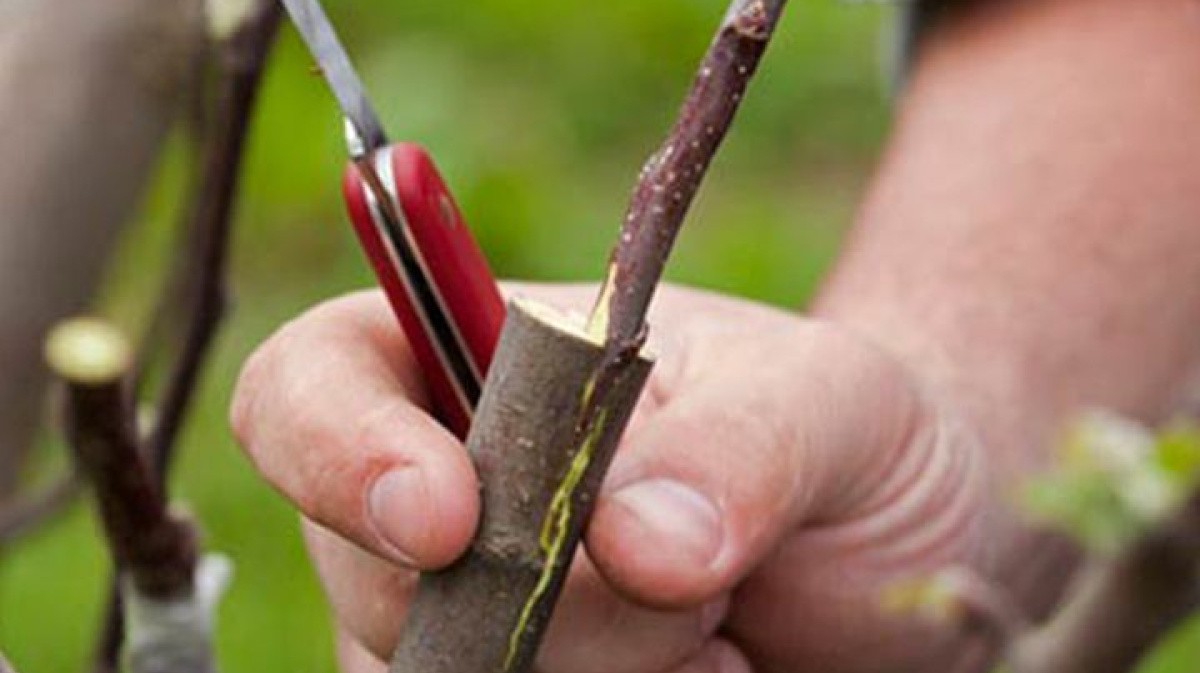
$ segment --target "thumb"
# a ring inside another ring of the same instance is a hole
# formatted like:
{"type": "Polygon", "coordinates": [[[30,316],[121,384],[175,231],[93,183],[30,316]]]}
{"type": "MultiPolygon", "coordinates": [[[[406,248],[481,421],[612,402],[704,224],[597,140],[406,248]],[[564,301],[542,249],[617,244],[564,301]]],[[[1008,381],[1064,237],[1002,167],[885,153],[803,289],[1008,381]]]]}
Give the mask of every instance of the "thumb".
{"type": "Polygon", "coordinates": [[[701,347],[686,353],[690,372],[672,378],[673,391],[660,396],[658,408],[648,411],[627,437],[600,498],[587,538],[589,553],[607,579],[635,600],[663,607],[694,606],[733,587],[771,551],[788,531],[806,522],[835,522],[858,508],[911,446],[927,443],[913,441],[931,423],[905,371],[883,354],[821,323],[795,321],[788,329],[743,340],[735,348],[720,343],[720,353],[706,362],[701,347]]]}

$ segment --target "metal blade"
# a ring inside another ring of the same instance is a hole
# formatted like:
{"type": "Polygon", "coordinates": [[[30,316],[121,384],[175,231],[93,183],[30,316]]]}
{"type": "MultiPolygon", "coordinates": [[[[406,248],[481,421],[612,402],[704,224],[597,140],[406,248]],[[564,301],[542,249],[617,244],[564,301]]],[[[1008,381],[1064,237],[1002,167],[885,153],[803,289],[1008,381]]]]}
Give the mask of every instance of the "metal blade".
{"type": "Polygon", "coordinates": [[[366,96],[365,89],[318,0],[282,0],[289,14],[317,63],[340,105],[345,116],[358,137],[349,141],[352,156],[359,157],[389,144],[380,121],[366,96]]]}

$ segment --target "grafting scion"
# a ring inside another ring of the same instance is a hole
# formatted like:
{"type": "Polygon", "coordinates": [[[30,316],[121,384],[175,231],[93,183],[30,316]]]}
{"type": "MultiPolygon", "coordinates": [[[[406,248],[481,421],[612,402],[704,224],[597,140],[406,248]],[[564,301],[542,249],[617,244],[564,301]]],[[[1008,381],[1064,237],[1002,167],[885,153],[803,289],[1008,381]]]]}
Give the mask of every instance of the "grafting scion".
{"type": "Polygon", "coordinates": [[[529,671],[618,442],[650,370],[650,361],[640,353],[646,334],[645,315],[672,244],[705,173],[738,108],[779,17],[784,0],[734,0],[711,44],[668,139],[641,172],[603,288],[588,323],[576,325],[533,303],[513,303],[467,442],[481,479],[483,511],[479,532],[467,554],[445,571],[423,574],[391,666],[392,673],[522,673],[529,671]]]}

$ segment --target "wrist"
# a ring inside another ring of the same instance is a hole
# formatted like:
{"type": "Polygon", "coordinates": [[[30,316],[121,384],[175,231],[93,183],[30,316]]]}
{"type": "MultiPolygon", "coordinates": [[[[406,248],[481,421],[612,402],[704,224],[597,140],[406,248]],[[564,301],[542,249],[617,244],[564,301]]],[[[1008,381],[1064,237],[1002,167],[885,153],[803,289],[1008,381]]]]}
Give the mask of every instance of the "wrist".
{"type": "Polygon", "coordinates": [[[840,325],[898,360],[937,406],[960,417],[974,427],[989,449],[990,458],[1005,483],[1043,464],[1065,410],[1038,378],[1048,373],[1030,365],[1035,360],[1022,350],[1019,340],[998,338],[995,334],[977,335],[979,328],[970,322],[970,307],[955,307],[948,299],[904,304],[893,300],[877,301],[834,290],[822,293],[812,307],[812,314],[840,325]]]}

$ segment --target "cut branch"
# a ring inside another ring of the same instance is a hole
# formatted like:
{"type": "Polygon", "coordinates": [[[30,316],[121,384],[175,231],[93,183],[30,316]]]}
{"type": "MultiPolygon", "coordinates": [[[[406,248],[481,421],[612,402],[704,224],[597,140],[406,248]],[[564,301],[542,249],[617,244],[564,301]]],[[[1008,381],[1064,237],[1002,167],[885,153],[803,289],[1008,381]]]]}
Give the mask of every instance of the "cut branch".
{"type": "Polygon", "coordinates": [[[709,49],[668,139],[642,170],[605,282],[587,325],[573,331],[563,318],[549,318],[546,309],[518,302],[512,305],[467,443],[480,475],[483,511],[479,532],[467,554],[444,572],[423,574],[391,666],[391,673],[523,673],[530,669],[614,451],[650,370],[650,363],[640,353],[646,335],[645,315],[672,245],[702,178],[731,122],[779,18],[785,0],[734,0],[709,49]]]}
{"type": "MultiPolygon", "coordinates": [[[[202,139],[200,171],[184,212],[185,244],[181,246],[176,266],[180,273],[168,283],[156,315],[141,346],[139,370],[144,367],[154,346],[153,336],[167,320],[166,314],[181,315],[184,321],[181,347],[171,364],[153,425],[144,443],[160,488],[164,489],[181,430],[227,304],[226,281],[233,216],[248,133],[265,64],[279,26],[281,10],[277,0],[258,0],[247,15],[238,19],[229,35],[208,52],[216,59],[216,96],[206,103],[210,109],[192,112],[194,122],[206,125],[195,134],[202,139]]],[[[103,625],[93,651],[92,673],[115,672],[124,635],[119,589],[115,580],[111,584],[103,625]]]]}
{"type": "Polygon", "coordinates": [[[69,468],[67,473],[58,477],[52,483],[36,493],[26,496],[7,506],[0,514],[0,547],[7,546],[23,535],[37,528],[43,523],[66,508],[76,497],[80,489],[80,480],[76,471],[69,468]]]}
{"type": "Polygon", "coordinates": [[[152,597],[169,598],[191,594],[196,559],[195,539],[191,527],[171,515],[153,473],[137,445],[132,407],[124,385],[131,358],[125,339],[104,323],[92,320],[73,320],[56,328],[48,343],[48,359],[54,372],[66,383],[65,426],[78,466],[93,488],[103,528],[117,568],[128,575],[139,592],[152,597]]]}
{"type": "Polygon", "coordinates": [[[589,322],[589,332],[607,336],[608,343],[627,343],[640,337],[645,316],[677,234],[711,162],[731,124],[777,24],[787,0],[734,0],[701,64],[676,121],[662,146],[644,165],[628,208],[618,242],[610,259],[608,273],[589,322]]]}
{"type": "Polygon", "coordinates": [[[528,672],[593,505],[602,478],[651,366],[633,350],[618,361],[609,360],[604,345],[587,337],[583,324],[575,325],[543,306],[519,300],[510,304],[508,316],[466,444],[481,478],[482,518],[477,536],[466,555],[444,571],[422,574],[391,668],[392,673],[433,673],[528,672]]]}

